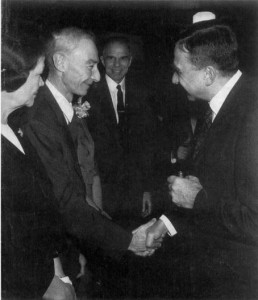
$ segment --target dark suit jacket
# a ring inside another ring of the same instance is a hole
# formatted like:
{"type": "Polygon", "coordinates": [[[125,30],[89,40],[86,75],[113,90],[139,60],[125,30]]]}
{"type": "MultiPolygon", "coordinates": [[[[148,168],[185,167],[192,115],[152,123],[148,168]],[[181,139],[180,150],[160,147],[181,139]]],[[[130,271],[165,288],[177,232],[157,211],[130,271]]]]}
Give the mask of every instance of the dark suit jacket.
{"type": "Polygon", "coordinates": [[[225,262],[236,274],[245,280],[257,278],[258,258],[258,144],[258,98],[251,85],[243,75],[230,92],[214,121],[208,133],[202,149],[198,154],[195,164],[195,174],[199,179],[203,189],[198,194],[195,200],[194,208],[190,210],[179,209],[178,213],[172,213],[170,218],[179,234],[187,235],[197,246],[202,239],[204,243],[200,249],[204,252],[210,247],[212,255],[220,259],[215,261],[225,262]]]}
{"type": "Polygon", "coordinates": [[[125,106],[126,124],[124,134],[121,136],[117,122],[115,112],[107,83],[105,77],[90,90],[86,97],[87,101],[89,101],[91,105],[90,115],[87,121],[96,146],[96,157],[100,172],[101,179],[103,183],[108,183],[121,184],[125,178],[127,190],[124,195],[133,190],[142,196],[143,191],[151,190],[151,170],[155,152],[156,134],[156,121],[150,108],[149,103],[151,95],[144,87],[126,78],[125,85],[125,106]],[[125,141],[122,144],[121,140],[125,141]]]}
{"type": "Polygon", "coordinates": [[[106,250],[126,250],[130,244],[131,234],[125,231],[120,227],[100,215],[96,210],[89,206],[85,200],[85,187],[78,162],[77,156],[72,138],[67,124],[60,108],[48,88],[44,85],[39,91],[33,107],[29,111],[29,120],[25,127],[25,131],[34,147],[35,147],[42,161],[45,166],[49,177],[53,185],[54,192],[59,202],[59,209],[65,221],[67,231],[72,235],[90,245],[98,246],[106,250]]]}
{"type": "Polygon", "coordinates": [[[25,138],[20,139],[26,154],[22,154],[16,147],[3,136],[1,142],[2,148],[2,189],[1,198],[2,220],[1,224],[2,236],[1,240],[2,260],[2,293],[3,297],[20,298],[21,297],[32,299],[43,296],[49,285],[54,275],[54,267],[53,258],[56,251],[60,251],[62,247],[62,222],[57,209],[57,203],[53,194],[51,185],[40,161],[29,142],[25,143],[25,138]]]}

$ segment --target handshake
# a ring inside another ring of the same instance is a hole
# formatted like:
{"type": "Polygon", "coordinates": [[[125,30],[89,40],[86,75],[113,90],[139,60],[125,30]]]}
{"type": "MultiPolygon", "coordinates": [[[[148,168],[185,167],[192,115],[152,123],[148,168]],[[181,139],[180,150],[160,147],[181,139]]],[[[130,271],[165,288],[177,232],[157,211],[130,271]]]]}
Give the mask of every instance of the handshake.
{"type": "Polygon", "coordinates": [[[157,249],[160,247],[163,240],[168,230],[167,229],[164,223],[160,220],[157,221],[154,217],[152,220],[145,224],[139,227],[132,232],[133,236],[130,244],[128,250],[130,250],[136,254],[136,255],[145,257],[146,256],[151,256],[155,251],[157,249]]]}

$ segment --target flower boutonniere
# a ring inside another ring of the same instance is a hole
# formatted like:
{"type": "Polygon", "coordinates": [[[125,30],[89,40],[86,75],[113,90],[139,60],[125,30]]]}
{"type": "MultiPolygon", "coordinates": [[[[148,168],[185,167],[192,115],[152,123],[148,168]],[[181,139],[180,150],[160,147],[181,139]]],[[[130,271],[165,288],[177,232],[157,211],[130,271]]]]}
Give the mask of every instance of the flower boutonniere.
{"type": "Polygon", "coordinates": [[[86,102],[82,103],[82,97],[80,97],[77,102],[77,103],[73,105],[73,108],[75,112],[79,119],[80,118],[84,118],[89,116],[89,112],[88,112],[91,107],[88,101],[84,101],[86,102]]]}
{"type": "Polygon", "coordinates": [[[21,128],[19,128],[18,131],[17,131],[20,136],[23,137],[23,132],[21,128]]]}

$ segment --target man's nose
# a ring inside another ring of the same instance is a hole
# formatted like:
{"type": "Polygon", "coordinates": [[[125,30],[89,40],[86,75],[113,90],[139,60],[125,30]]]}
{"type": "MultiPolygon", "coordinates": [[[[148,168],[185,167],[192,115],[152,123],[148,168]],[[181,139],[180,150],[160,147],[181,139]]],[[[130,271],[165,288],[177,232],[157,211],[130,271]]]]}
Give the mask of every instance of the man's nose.
{"type": "Polygon", "coordinates": [[[178,76],[176,72],[174,72],[172,78],[172,83],[174,84],[178,84],[179,82],[178,76]]]}
{"type": "Polygon", "coordinates": [[[44,81],[43,81],[42,77],[40,77],[39,84],[40,87],[44,85],[44,81]]]}
{"type": "Polygon", "coordinates": [[[100,74],[98,68],[97,67],[95,68],[94,69],[92,73],[92,77],[91,75],[92,80],[96,82],[100,81],[100,74]]]}
{"type": "Polygon", "coordinates": [[[120,59],[118,58],[116,58],[114,62],[115,66],[120,66],[120,59]]]}

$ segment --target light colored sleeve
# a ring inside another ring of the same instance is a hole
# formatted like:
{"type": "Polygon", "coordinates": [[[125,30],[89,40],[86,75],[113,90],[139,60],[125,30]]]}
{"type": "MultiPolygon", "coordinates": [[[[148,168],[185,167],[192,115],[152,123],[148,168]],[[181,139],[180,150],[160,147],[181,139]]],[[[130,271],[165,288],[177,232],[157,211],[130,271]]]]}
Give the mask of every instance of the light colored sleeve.
{"type": "Polygon", "coordinates": [[[171,236],[173,236],[178,233],[177,232],[176,230],[168,218],[164,215],[163,214],[160,218],[160,221],[161,219],[167,228],[168,230],[168,234],[171,236]]]}

